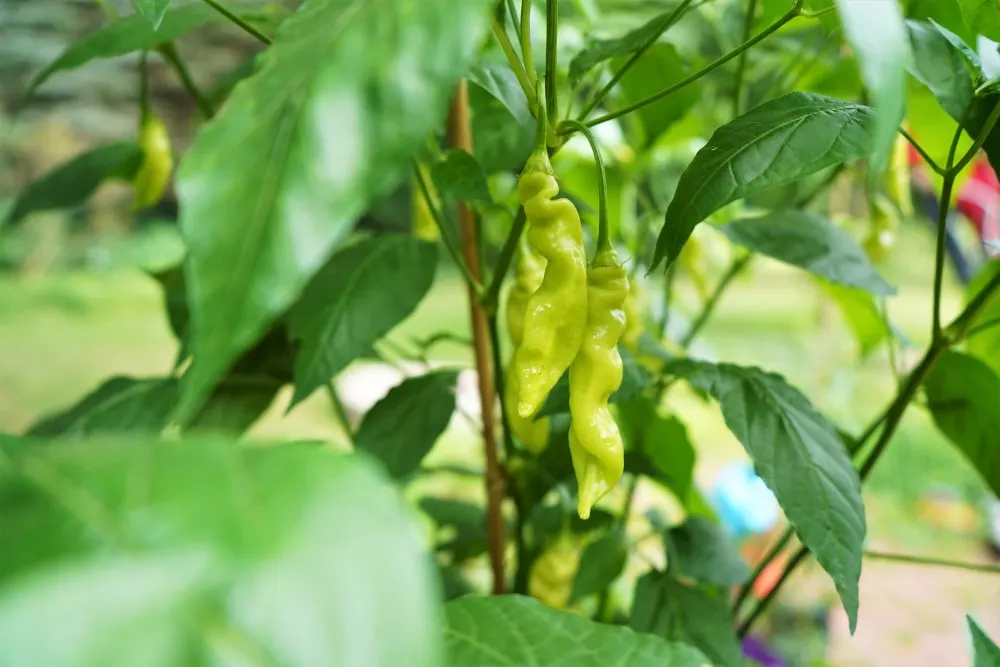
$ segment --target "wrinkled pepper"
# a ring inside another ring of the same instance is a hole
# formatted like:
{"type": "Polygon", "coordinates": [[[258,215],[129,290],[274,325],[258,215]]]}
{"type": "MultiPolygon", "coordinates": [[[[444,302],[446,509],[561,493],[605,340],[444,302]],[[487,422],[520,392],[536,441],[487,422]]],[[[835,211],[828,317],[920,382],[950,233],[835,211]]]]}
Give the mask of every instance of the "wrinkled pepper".
{"type": "Polygon", "coordinates": [[[885,190],[889,199],[896,207],[904,218],[911,218],[914,214],[911,186],[911,173],[909,161],[909,147],[908,140],[898,133],[897,135],[891,157],[889,169],[886,175],[885,190]]]}
{"type": "Polygon", "coordinates": [[[582,344],[569,372],[571,426],[569,436],[570,451],[578,485],[578,512],[581,518],[588,519],[594,504],[608,493],[621,478],[624,468],[624,447],[620,431],[608,405],[609,396],[620,387],[623,376],[623,364],[617,345],[626,327],[625,304],[629,290],[626,271],[619,263],[615,251],[610,247],[598,251],[587,275],[587,318],[582,344]]]}
{"type": "Polygon", "coordinates": [[[580,549],[567,534],[563,534],[544,552],[533,562],[529,575],[528,594],[554,609],[564,609],[568,605],[575,576],[578,569],[580,557],[580,549]]]}
{"type": "Polygon", "coordinates": [[[899,215],[895,208],[882,196],[874,196],[871,201],[869,207],[869,233],[864,242],[864,249],[871,260],[877,262],[885,260],[889,252],[895,243],[896,235],[900,222],[899,215]]]}
{"type": "Polygon", "coordinates": [[[517,195],[527,217],[527,235],[529,244],[546,262],[542,283],[528,300],[524,315],[523,338],[514,355],[513,374],[517,381],[517,414],[523,418],[530,418],[536,414],[551,390],[573,361],[580,348],[587,316],[587,268],[580,217],[575,206],[567,199],[552,199],[560,191],[547,154],[543,146],[532,153],[518,181],[517,195]]]}
{"type": "Polygon", "coordinates": [[[167,129],[161,119],[151,113],[145,113],[141,122],[138,144],[143,153],[143,161],[133,180],[133,211],[139,211],[153,205],[161,199],[168,185],[173,168],[173,160],[170,141],[167,129]]]}
{"type": "MultiPolygon", "coordinates": [[[[526,237],[522,235],[518,260],[515,271],[514,282],[507,299],[506,308],[506,320],[509,337],[514,350],[521,345],[523,338],[525,313],[530,297],[542,284],[545,268],[545,260],[541,257],[528,245],[526,237]]],[[[549,418],[535,420],[522,417],[514,411],[509,411],[507,417],[511,430],[529,452],[537,455],[547,447],[549,432],[549,418]]],[[[517,377],[512,362],[506,371],[505,398],[505,405],[516,405],[518,393],[517,377]]]]}
{"type": "MultiPolygon", "coordinates": [[[[434,242],[439,239],[440,232],[433,215],[431,204],[425,196],[418,177],[415,172],[411,179],[411,203],[412,229],[415,237],[425,241],[434,242]]],[[[415,167],[423,178],[423,182],[427,184],[434,205],[439,207],[440,203],[427,167],[422,163],[418,162],[415,167]]]]}

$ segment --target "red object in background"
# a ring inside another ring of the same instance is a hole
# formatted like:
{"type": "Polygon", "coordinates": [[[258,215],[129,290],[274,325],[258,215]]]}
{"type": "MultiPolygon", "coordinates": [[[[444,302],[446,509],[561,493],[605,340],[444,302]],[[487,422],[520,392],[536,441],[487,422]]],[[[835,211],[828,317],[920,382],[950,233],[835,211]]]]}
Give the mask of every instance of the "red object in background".
{"type": "MultiPolygon", "coordinates": [[[[975,228],[980,239],[984,241],[1000,238],[1000,181],[987,160],[980,155],[974,161],[971,175],[958,194],[956,208],[975,228]]],[[[915,169],[921,166],[923,160],[913,146],[908,146],[910,167],[915,169]]],[[[926,179],[920,179],[925,183],[926,179]]]]}

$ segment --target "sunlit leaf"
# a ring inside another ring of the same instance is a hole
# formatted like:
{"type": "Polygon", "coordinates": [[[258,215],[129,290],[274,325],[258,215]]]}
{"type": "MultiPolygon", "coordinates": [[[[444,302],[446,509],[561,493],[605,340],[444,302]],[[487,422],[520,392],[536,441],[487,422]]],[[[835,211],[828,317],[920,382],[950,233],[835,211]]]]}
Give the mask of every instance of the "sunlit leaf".
{"type": "Polygon", "coordinates": [[[909,45],[902,11],[897,0],[836,0],[845,37],[857,61],[876,116],[872,140],[873,153],[869,165],[870,172],[876,177],[886,170],[898,127],[905,114],[906,92],[906,68],[910,59],[909,45]]]}
{"type": "Polygon", "coordinates": [[[420,5],[349,0],[306,3],[280,26],[270,47],[260,55],[254,74],[237,85],[217,117],[201,129],[177,174],[182,229],[189,251],[186,273],[189,277],[193,325],[191,370],[186,374],[177,419],[181,422],[191,416],[236,357],[253,344],[292,304],[372,201],[386,194],[409,173],[411,160],[430,132],[443,120],[454,85],[476,55],[489,15],[488,1],[423,0],[420,5]]]}
{"type": "Polygon", "coordinates": [[[81,154],[49,172],[23,190],[7,213],[6,218],[0,218],[0,227],[16,223],[29,214],[38,211],[70,208],[83,204],[97,189],[104,182],[111,179],[128,180],[133,177],[141,165],[143,154],[137,144],[130,142],[120,142],[101,146],[81,154]]]}
{"type": "Polygon", "coordinates": [[[1000,377],[986,364],[974,357],[954,351],[947,351],[935,364],[924,383],[928,402],[935,424],[968,459],[995,493],[1000,495],[1000,449],[997,445],[997,435],[1000,431],[1000,377]]]}
{"type": "Polygon", "coordinates": [[[995,41],[1000,40],[1000,5],[994,0],[956,0],[965,23],[971,31],[985,36],[995,41]]]}
{"type": "Polygon", "coordinates": [[[754,218],[746,218],[718,226],[719,230],[733,242],[753,251],[804,269],[833,283],[864,289],[872,294],[886,296],[895,294],[896,290],[879,275],[862,249],[852,237],[824,216],[805,211],[786,210],[773,212],[754,218]]]}
{"type": "Polygon", "coordinates": [[[388,235],[370,238],[350,246],[334,255],[313,278],[289,314],[290,336],[301,343],[295,365],[296,389],[292,404],[302,400],[329,381],[355,359],[370,350],[372,344],[413,312],[432,286],[437,262],[437,253],[434,245],[406,235],[388,235]],[[393,289],[387,289],[384,280],[388,275],[394,278],[393,289]]]}
{"type": "Polygon", "coordinates": [[[831,577],[840,595],[852,633],[857,624],[858,590],[866,523],[858,476],[835,428],[814,408],[806,397],[779,376],[756,368],[685,360],[671,363],[670,370],[718,399],[727,426],[751,457],[758,475],[773,492],[800,539],[831,577]]]}
{"type": "Polygon", "coordinates": [[[170,667],[187,664],[335,664],[339,667],[439,667],[439,615],[434,580],[417,531],[395,489],[360,456],[338,454],[312,444],[244,448],[228,439],[154,441],[135,438],[69,443],[0,440],[5,472],[0,478],[0,510],[4,517],[4,556],[0,561],[0,653],[6,662],[24,667],[170,667]]]}
{"type": "Polygon", "coordinates": [[[678,642],[670,642],[649,634],[637,633],[628,628],[597,623],[579,615],[553,609],[532,598],[508,595],[483,598],[468,597],[445,604],[446,625],[445,636],[449,667],[510,667],[514,665],[571,665],[581,667],[708,667],[708,660],[694,648],[678,642]]]}
{"type": "Polygon", "coordinates": [[[808,93],[792,93],[761,105],[719,128],[684,171],[666,214],[665,223],[659,234],[651,270],[665,260],[670,264],[675,260],[697,224],[726,204],[764,190],[784,185],[833,165],[867,156],[873,147],[874,115],[869,107],[808,93]]]}

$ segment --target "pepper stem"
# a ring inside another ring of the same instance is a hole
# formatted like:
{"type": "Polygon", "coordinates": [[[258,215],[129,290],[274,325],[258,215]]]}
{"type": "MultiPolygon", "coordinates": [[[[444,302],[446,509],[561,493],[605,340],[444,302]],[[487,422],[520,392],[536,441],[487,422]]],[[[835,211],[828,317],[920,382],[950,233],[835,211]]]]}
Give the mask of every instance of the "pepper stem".
{"type": "MultiPolygon", "coordinates": [[[[546,112],[546,103],[543,95],[538,95],[539,108],[537,116],[536,135],[533,150],[526,162],[523,172],[541,172],[549,174],[554,172],[549,158],[547,141],[548,135],[548,122],[546,112]]],[[[541,92],[544,80],[544,76],[536,81],[536,94],[541,92]]]]}
{"type": "Polygon", "coordinates": [[[596,247],[597,254],[611,249],[609,234],[607,195],[607,184],[605,168],[601,152],[593,133],[591,129],[579,121],[570,119],[561,122],[558,129],[560,135],[569,136],[575,131],[581,133],[588,141],[595,159],[598,175],[599,219],[598,235],[596,247]]]}

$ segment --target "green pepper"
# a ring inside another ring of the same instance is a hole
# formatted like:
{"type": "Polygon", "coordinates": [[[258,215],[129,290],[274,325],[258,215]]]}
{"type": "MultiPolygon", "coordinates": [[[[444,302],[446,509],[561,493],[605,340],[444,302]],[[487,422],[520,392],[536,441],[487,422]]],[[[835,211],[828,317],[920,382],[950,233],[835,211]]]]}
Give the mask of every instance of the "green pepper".
{"type": "Polygon", "coordinates": [[[168,185],[173,167],[173,161],[169,136],[164,123],[155,115],[148,113],[142,118],[138,143],[143,152],[143,161],[133,180],[134,195],[133,210],[137,211],[147,208],[160,200],[168,185]]]}
{"type": "Polygon", "coordinates": [[[578,485],[578,512],[581,518],[588,519],[594,504],[608,493],[621,478],[624,468],[624,449],[621,434],[608,405],[609,396],[620,387],[623,376],[623,364],[617,345],[626,327],[625,303],[629,292],[627,275],[612,248],[608,247],[598,251],[587,274],[587,320],[579,353],[570,368],[569,375],[571,425],[569,437],[570,451],[578,485]]]}
{"type": "Polygon", "coordinates": [[[554,609],[564,609],[568,605],[575,576],[579,565],[580,547],[564,532],[553,544],[533,562],[529,575],[528,594],[554,609]]]}
{"type": "MultiPolygon", "coordinates": [[[[522,235],[513,285],[507,297],[506,310],[506,322],[511,343],[516,349],[523,341],[525,311],[530,298],[542,283],[545,269],[545,260],[533,251],[522,235]]],[[[538,454],[547,447],[549,431],[549,419],[545,418],[536,420],[522,417],[515,412],[507,412],[508,423],[512,432],[531,453],[538,454]]],[[[518,386],[513,362],[507,366],[505,393],[505,405],[513,405],[517,403],[518,386]]]]}
{"type": "Polygon", "coordinates": [[[535,415],[551,390],[569,367],[580,348],[587,311],[587,269],[581,222],[576,208],[568,199],[552,199],[560,191],[547,154],[543,147],[533,153],[518,181],[517,194],[527,217],[527,235],[529,244],[546,262],[542,283],[528,300],[524,315],[523,338],[514,355],[513,374],[517,381],[517,415],[527,419],[535,415]]]}

